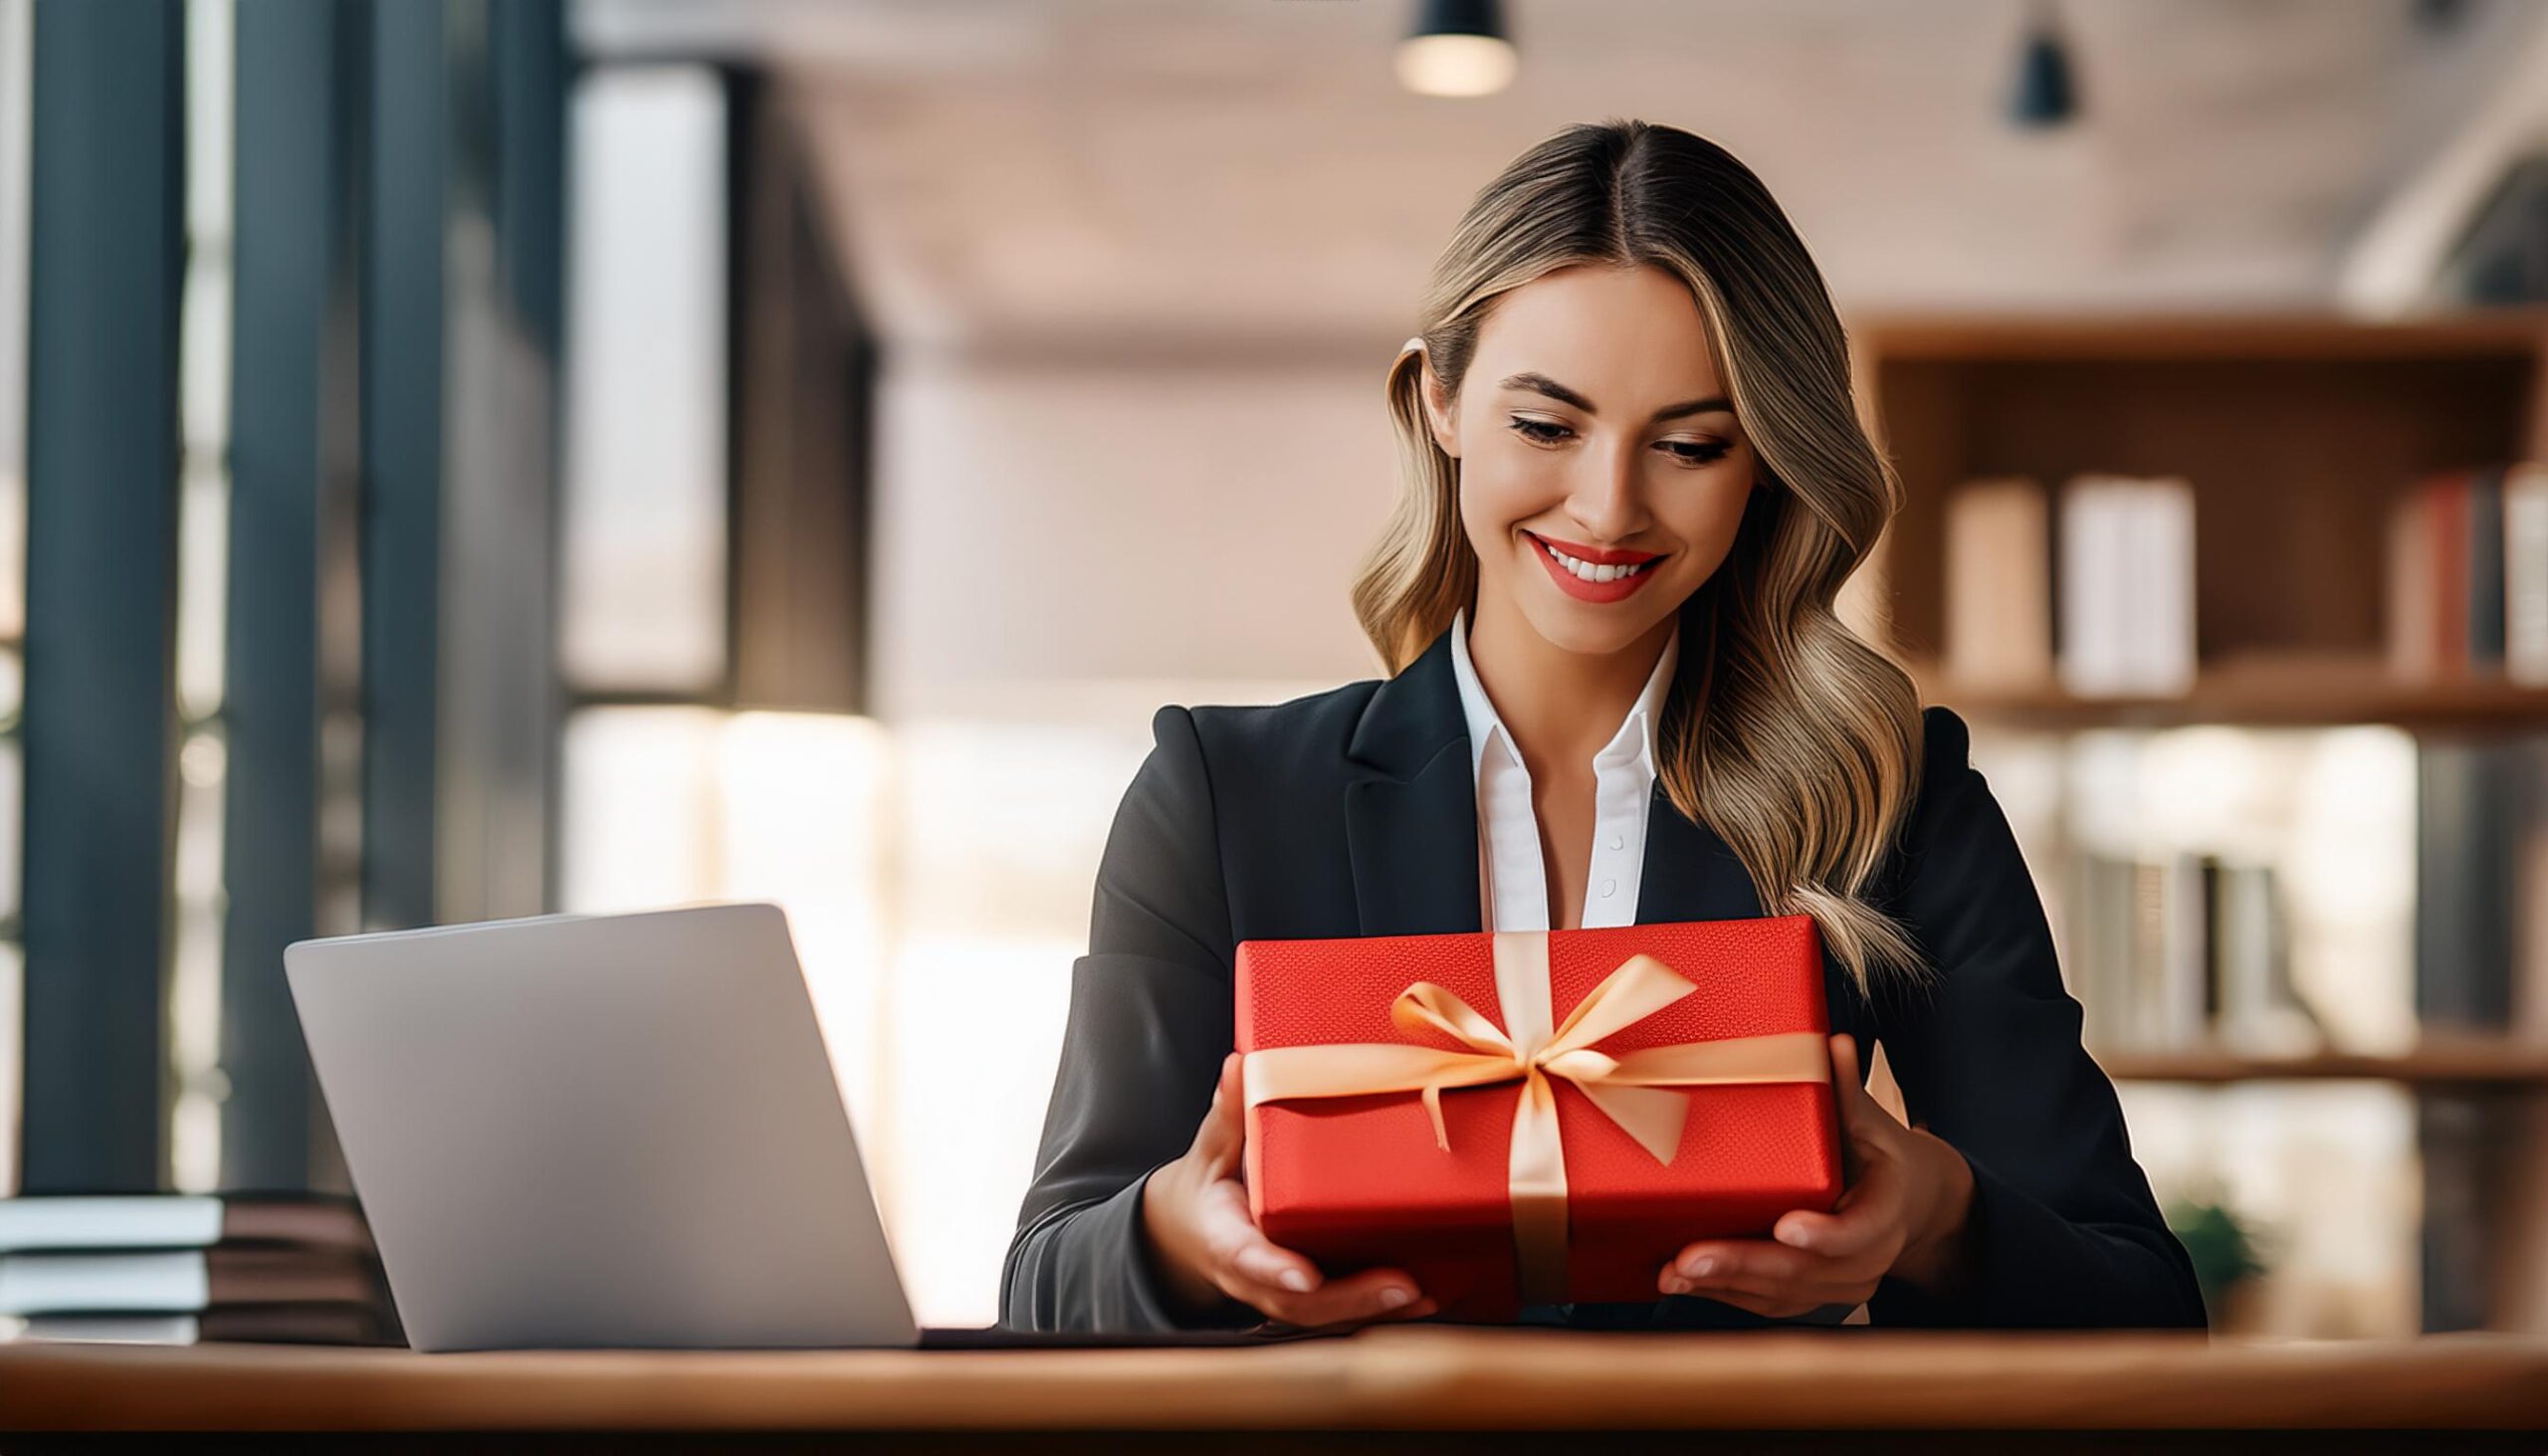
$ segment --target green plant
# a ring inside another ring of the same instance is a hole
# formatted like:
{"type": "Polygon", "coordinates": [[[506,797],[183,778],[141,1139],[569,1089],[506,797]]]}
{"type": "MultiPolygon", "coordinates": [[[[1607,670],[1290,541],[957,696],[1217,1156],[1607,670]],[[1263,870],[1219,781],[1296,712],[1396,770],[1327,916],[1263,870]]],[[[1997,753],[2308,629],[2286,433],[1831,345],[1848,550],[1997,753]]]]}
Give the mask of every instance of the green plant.
{"type": "Polygon", "coordinates": [[[2226,1294],[2241,1281],[2266,1270],[2247,1224],[2219,1197],[2183,1197],[2171,1201],[2164,1212],[2167,1224],[2186,1249],[2193,1264],[2207,1308],[2218,1314],[2226,1294]]]}

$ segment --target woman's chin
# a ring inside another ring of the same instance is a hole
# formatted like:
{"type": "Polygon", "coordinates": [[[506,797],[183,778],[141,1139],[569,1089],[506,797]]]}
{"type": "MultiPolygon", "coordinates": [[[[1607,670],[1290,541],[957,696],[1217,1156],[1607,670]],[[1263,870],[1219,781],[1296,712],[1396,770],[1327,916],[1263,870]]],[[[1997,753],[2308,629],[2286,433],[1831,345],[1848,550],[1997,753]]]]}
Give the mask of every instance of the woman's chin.
{"type": "Polygon", "coordinates": [[[1646,602],[1591,603],[1562,597],[1553,600],[1525,602],[1523,614],[1540,636],[1557,648],[1586,656],[1606,656],[1626,651],[1651,630],[1659,619],[1646,602]]]}

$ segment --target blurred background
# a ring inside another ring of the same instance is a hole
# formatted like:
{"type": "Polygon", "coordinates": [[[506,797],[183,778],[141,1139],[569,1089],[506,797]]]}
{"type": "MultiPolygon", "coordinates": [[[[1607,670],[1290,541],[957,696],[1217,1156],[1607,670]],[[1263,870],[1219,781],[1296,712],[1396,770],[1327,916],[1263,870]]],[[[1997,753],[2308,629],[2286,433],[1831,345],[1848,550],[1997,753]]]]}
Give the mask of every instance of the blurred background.
{"type": "Polygon", "coordinates": [[[1975,757],[2021,841],[2142,1162],[2204,1271],[2218,1329],[2324,1338],[2548,1322],[2548,6],[2533,0],[1529,0],[1497,6],[1350,0],[0,0],[0,1169],[21,1192],[345,1188],[281,974],[281,947],[311,935],[733,897],[782,902],[922,1320],[987,1324],[1042,1122],[1099,851],[1162,702],[1271,702],[1379,674],[1345,591],[1397,487],[1381,385],[1436,252],[1477,186],[1565,123],[1634,115],[1711,136],[1759,171],[1814,252],[1851,331],[1861,409],[1902,473],[1909,501],[1845,607],[1975,728],[1975,757]]]}

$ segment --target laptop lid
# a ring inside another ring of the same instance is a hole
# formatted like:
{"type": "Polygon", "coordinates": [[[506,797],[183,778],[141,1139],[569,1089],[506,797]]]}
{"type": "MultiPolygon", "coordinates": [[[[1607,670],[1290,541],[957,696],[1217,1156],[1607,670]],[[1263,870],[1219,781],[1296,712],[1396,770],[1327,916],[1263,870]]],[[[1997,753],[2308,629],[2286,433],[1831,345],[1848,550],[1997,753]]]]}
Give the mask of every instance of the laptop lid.
{"type": "Polygon", "coordinates": [[[914,1345],[917,1335],[781,911],[768,904],[724,904],[609,916],[554,916],[303,941],[287,947],[286,973],[317,1073],[411,1345],[419,1351],[548,1347],[742,1348],[914,1345]]]}

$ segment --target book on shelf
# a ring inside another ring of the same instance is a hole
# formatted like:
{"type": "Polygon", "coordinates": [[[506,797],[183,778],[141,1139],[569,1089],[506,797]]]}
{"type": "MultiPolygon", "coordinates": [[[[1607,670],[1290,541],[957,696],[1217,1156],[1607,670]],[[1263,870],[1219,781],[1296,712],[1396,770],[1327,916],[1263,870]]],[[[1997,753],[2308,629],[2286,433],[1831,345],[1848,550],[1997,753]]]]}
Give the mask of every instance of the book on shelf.
{"type": "Polygon", "coordinates": [[[2503,518],[2505,622],[2503,654],[2506,675],[2522,685],[2548,685],[2548,462],[2528,461],[2509,466],[2504,475],[2500,499],[2503,518]]]}
{"type": "Polygon", "coordinates": [[[2515,958],[2515,979],[2511,994],[2512,1035],[2529,1045],[2548,1045],[2548,744],[2533,742],[2530,786],[2541,798],[2534,800],[2527,827],[2514,854],[2512,903],[2518,910],[2512,933],[2515,958]]]}
{"type": "Polygon", "coordinates": [[[2548,1019],[2536,1002],[2548,985],[2548,972],[2535,957],[2548,936],[2539,924],[2548,905],[2524,893],[2544,853],[2541,840],[2548,835],[2548,739],[2536,735],[2466,739],[2427,737],[2417,744],[2416,1007],[2420,1023],[2429,1028],[2499,1034],[2548,1019]]]}
{"type": "Polygon", "coordinates": [[[1944,659],[1948,675],[1959,686],[2020,691],[2056,685],[2076,696],[2173,696],[2190,690],[2195,676],[2195,502],[2191,482],[2182,477],[2141,478],[2084,472],[2065,481],[2055,502],[2032,476],[1985,477],[1966,482],[1950,494],[1946,507],[1944,659]]]}
{"type": "Polygon", "coordinates": [[[2522,461],[2429,472],[2410,483],[2390,508],[2386,555],[2386,623],[2388,660],[2400,676],[2417,681],[2469,675],[2496,676],[2524,686],[2548,686],[2548,462],[2522,461]]]}
{"type": "Polygon", "coordinates": [[[0,1199],[0,1315],[13,1339],[137,1340],[160,1343],[230,1340],[269,1340],[314,1343],[402,1344],[404,1339],[368,1227],[351,1198],[326,1193],[242,1192],[227,1194],[36,1194],[0,1199]]]}
{"type": "Polygon", "coordinates": [[[2053,680],[2051,533],[2048,504],[2038,482],[2025,476],[1974,480],[1958,488],[1948,499],[1945,527],[1945,653],[1951,678],[1962,686],[2022,690],[2038,688],[2053,680]]]}
{"type": "Polygon", "coordinates": [[[2525,1141],[2520,1135],[2518,1105],[2465,1089],[2431,1089],[2415,1100],[2420,1217],[2418,1237],[2421,1331],[2431,1333],[2491,1328],[2496,1323],[2502,1268],[2510,1235],[2494,1211],[2502,1205],[2525,1141]]]}
{"type": "Polygon", "coordinates": [[[2058,510],[2059,555],[2054,577],[2058,604],[2054,633],[2056,669],[2062,687],[2076,697],[2176,696],[2192,689],[2196,671],[2195,602],[2195,504],[2191,483],[2183,477],[2144,478],[2083,473],[2064,483],[2058,510]]]}

